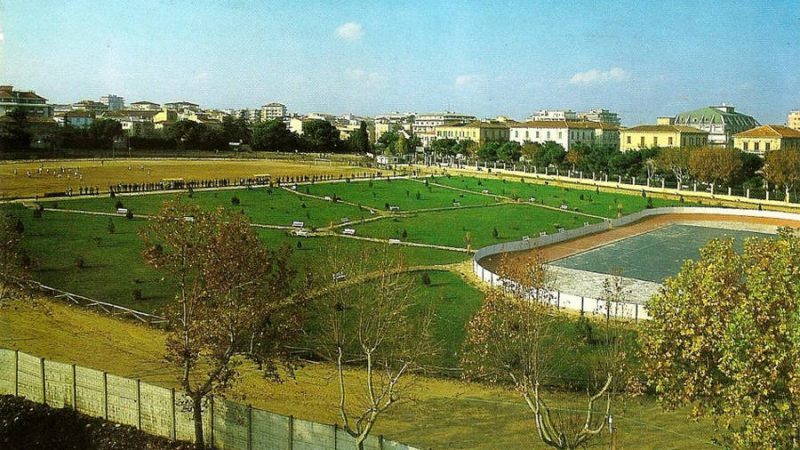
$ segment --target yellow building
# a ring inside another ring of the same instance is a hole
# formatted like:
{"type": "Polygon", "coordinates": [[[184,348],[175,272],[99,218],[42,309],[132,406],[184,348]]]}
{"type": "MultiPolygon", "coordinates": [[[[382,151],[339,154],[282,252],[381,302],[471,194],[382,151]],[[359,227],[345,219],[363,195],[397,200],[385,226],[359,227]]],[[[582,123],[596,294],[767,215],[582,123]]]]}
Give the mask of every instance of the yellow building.
{"type": "Polygon", "coordinates": [[[763,125],[734,135],[734,147],[745,152],[757,154],[763,156],[767,151],[785,149],[795,149],[800,150],[800,131],[787,127],[779,125],[763,125]]]}
{"type": "Polygon", "coordinates": [[[474,121],[466,124],[460,123],[452,123],[439,126],[435,128],[436,139],[453,139],[458,141],[465,140],[470,140],[481,145],[489,141],[493,141],[504,142],[509,140],[509,127],[507,123],[474,121]]]}
{"type": "Polygon", "coordinates": [[[623,151],[657,147],[663,148],[672,147],[699,147],[707,144],[709,133],[692,127],[678,125],[660,124],[655,125],[641,125],[630,128],[620,130],[620,149],[623,151]]]}

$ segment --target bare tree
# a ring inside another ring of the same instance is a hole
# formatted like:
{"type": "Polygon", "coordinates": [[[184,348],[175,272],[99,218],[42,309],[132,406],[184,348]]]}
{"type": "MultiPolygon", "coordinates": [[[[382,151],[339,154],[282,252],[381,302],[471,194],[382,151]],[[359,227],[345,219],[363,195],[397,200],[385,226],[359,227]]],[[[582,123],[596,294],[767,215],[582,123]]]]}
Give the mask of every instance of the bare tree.
{"type": "Polygon", "coordinates": [[[436,353],[431,334],[432,314],[414,309],[413,285],[415,278],[404,272],[402,263],[396,261],[387,245],[377,253],[366,251],[357,258],[346,261],[339,259],[334,250],[328,260],[329,269],[339,284],[328,288],[322,297],[313,303],[319,323],[319,335],[314,338],[318,354],[335,363],[339,391],[338,412],[343,430],[353,437],[358,449],[362,449],[376,422],[384,412],[405,397],[407,375],[422,370],[426,361],[436,353]],[[364,369],[363,377],[355,376],[350,367],[360,367],[364,369]]]}
{"type": "Polygon", "coordinates": [[[285,289],[292,284],[294,272],[286,269],[290,251],[271,252],[266,249],[243,215],[218,210],[206,211],[174,201],[166,203],[161,212],[143,231],[146,259],[153,266],[167,270],[177,278],[179,289],[175,302],[166,309],[166,315],[170,321],[166,359],[181,368],[180,385],[191,402],[195,428],[195,443],[198,448],[204,448],[202,413],[204,398],[213,393],[223,394],[238,377],[237,367],[246,359],[254,360],[266,376],[278,377],[276,361],[286,362],[291,370],[289,355],[283,349],[291,334],[286,325],[297,323],[292,321],[274,320],[278,316],[298,317],[291,310],[299,299],[285,300],[285,289]]]}
{"type": "Polygon", "coordinates": [[[516,260],[513,265],[506,261],[501,266],[501,273],[512,280],[489,292],[482,308],[469,322],[463,362],[466,378],[494,382],[509,381],[531,410],[539,439],[548,446],[560,449],[573,449],[582,447],[597,439],[606,426],[611,406],[610,388],[614,379],[613,371],[605,373],[595,391],[589,394],[586,405],[580,415],[573,413],[560,413],[558,408],[551,407],[545,397],[548,384],[554,379],[556,367],[570,350],[558,335],[556,329],[558,312],[552,303],[549,275],[543,259],[537,255],[522,263],[516,260]]]}

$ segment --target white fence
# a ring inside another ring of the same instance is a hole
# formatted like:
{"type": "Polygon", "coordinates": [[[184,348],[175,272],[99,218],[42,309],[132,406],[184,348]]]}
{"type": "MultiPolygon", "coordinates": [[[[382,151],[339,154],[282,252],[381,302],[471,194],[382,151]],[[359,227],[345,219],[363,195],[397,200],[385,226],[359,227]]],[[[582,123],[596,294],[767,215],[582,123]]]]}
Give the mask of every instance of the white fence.
{"type": "MultiPolygon", "coordinates": [[[[659,215],[701,214],[765,218],[796,221],[800,223],[800,214],[787,212],[701,207],[663,207],[665,208],[646,209],[620,218],[540,237],[532,239],[497,244],[479,249],[473,256],[473,272],[484,282],[494,286],[505,286],[514,285],[513,281],[503,278],[481,265],[480,261],[489,256],[503,253],[523,251],[546,246],[578,238],[584,236],[631,224],[644,218],[659,215]]],[[[604,300],[564,293],[556,290],[549,293],[556,307],[575,310],[594,315],[613,315],[637,320],[645,320],[650,318],[645,304],[625,303],[609,307],[609,303],[604,300]]]]}

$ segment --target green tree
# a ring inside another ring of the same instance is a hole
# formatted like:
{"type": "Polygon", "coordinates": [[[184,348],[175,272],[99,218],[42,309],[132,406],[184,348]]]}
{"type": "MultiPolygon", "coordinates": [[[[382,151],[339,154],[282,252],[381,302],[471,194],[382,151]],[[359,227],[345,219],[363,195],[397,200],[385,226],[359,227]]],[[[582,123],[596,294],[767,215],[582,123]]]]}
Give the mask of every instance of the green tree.
{"type": "Polygon", "coordinates": [[[683,184],[689,174],[690,164],[690,156],[691,152],[688,148],[680,147],[668,147],[660,150],[656,160],[656,164],[659,169],[665,172],[673,174],[679,185],[683,184]]]}
{"type": "Polygon", "coordinates": [[[282,120],[278,119],[274,119],[255,124],[252,131],[251,144],[255,150],[264,151],[286,151],[293,150],[297,144],[297,139],[295,134],[290,131],[282,120]]]}
{"type": "Polygon", "coordinates": [[[21,108],[16,108],[1,118],[0,123],[0,150],[7,150],[18,149],[23,150],[30,148],[31,138],[31,134],[28,130],[27,112],[21,108]]]}
{"type": "Polygon", "coordinates": [[[243,117],[237,117],[226,115],[222,121],[222,133],[226,142],[239,142],[247,144],[251,143],[251,131],[245,118],[243,117]]]}
{"type": "Polygon", "coordinates": [[[481,160],[486,161],[496,161],[498,158],[498,150],[501,144],[495,141],[488,141],[480,146],[477,151],[477,155],[481,160]]]}
{"type": "Polygon", "coordinates": [[[11,215],[3,214],[0,218],[0,301],[13,294],[20,293],[28,277],[28,270],[30,266],[30,260],[23,247],[23,241],[24,227],[19,219],[11,215]]]}
{"type": "Polygon", "coordinates": [[[302,138],[303,146],[306,151],[323,153],[338,153],[346,151],[346,147],[340,138],[340,132],[329,121],[318,119],[304,121],[302,138]]]}
{"type": "Polygon", "coordinates": [[[723,183],[730,183],[741,170],[742,166],[742,162],[739,150],[733,150],[721,147],[702,147],[691,150],[689,158],[689,171],[695,178],[701,181],[716,185],[723,183]]]}
{"type": "Polygon", "coordinates": [[[737,253],[731,239],[712,241],[702,249],[699,260],[686,263],[677,276],[666,281],[663,288],[648,304],[651,319],[644,328],[643,338],[644,364],[650,383],[667,408],[692,405],[692,416],[713,416],[725,446],[737,448],[798,448],[800,444],[800,276],[800,240],[796,232],[783,229],[775,239],[751,239],[746,242],[742,253],[737,253]]]}
{"type": "Polygon", "coordinates": [[[504,162],[511,163],[519,160],[519,159],[522,154],[521,150],[521,146],[518,142],[507,141],[509,142],[504,142],[498,147],[496,152],[497,156],[497,159],[504,162]]]}
{"type": "Polygon", "coordinates": [[[766,153],[763,171],[766,180],[774,185],[780,186],[787,191],[791,190],[800,180],[800,150],[791,149],[783,149],[779,150],[773,150],[766,153]]]}

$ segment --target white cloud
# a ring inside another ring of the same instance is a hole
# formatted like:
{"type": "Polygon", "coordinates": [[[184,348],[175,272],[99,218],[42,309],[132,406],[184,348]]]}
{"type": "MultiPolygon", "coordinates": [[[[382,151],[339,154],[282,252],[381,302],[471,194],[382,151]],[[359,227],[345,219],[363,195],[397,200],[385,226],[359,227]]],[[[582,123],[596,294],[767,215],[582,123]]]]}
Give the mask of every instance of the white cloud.
{"type": "Polygon", "coordinates": [[[364,33],[361,24],[354,22],[347,22],[337,27],[336,32],[336,36],[342,40],[351,41],[355,41],[360,40],[364,33]]]}
{"type": "Polygon", "coordinates": [[[4,33],[2,32],[0,32],[0,43],[4,42],[4,33]]]}
{"type": "Polygon", "coordinates": [[[346,69],[345,74],[347,78],[353,81],[374,87],[384,84],[388,80],[387,76],[379,72],[369,72],[362,69],[346,69]]]}
{"type": "Polygon", "coordinates": [[[467,74],[463,74],[456,77],[454,82],[455,88],[466,88],[476,86],[481,84],[487,79],[481,75],[467,74]]]}
{"type": "Polygon", "coordinates": [[[583,72],[579,72],[573,75],[569,81],[570,84],[585,85],[602,84],[610,82],[615,82],[624,81],[630,78],[630,74],[623,69],[618,67],[605,71],[597,69],[593,69],[583,72]]]}
{"type": "Polygon", "coordinates": [[[197,82],[204,82],[208,80],[209,76],[208,72],[201,72],[194,74],[192,77],[192,81],[197,82]]]}

